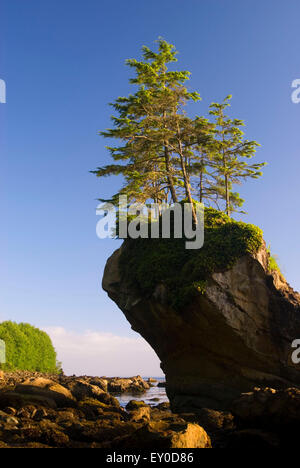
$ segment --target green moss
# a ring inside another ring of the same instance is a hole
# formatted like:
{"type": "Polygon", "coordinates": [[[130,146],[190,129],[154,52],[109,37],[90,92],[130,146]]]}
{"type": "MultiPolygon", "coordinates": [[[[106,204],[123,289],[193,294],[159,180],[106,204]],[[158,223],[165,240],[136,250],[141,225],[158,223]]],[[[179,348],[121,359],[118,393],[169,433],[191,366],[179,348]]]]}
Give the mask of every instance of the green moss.
{"type": "Polygon", "coordinates": [[[88,406],[92,407],[105,408],[109,405],[107,405],[95,399],[91,398],[85,398],[85,399],[79,402],[79,406],[82,407],[88,406]]]}
{"type": "Polygon", "coordinates": [[[281,272],[280,268],[278,264],[277,255],[273,255],[271,254],[271,250],[270,246],[268,246],[267,251],[269,255],[268,268],[270,273],[275,272],[273,271],[278,271],[280,274],[281,272]]]}
{"type": "Polygon", "coordinates": [[[235,221],[222,212],[207,207],[205,211],[205,237],[203,249],[195,250],[189,250],[185,248],[185,239],[127,239],[120,260],[121,271],[124,277],[145,296],[151,297],[156,285],[162,282],[167,286],[169,296],[168,298],[170,305],[178,309],[190,302],[193,296],[204,293],[207,280],[213,272],[227,270],[244,254],[257,252],[261,246],[263,241],[262,232],[259,228],[253,225],[235,221]]]}

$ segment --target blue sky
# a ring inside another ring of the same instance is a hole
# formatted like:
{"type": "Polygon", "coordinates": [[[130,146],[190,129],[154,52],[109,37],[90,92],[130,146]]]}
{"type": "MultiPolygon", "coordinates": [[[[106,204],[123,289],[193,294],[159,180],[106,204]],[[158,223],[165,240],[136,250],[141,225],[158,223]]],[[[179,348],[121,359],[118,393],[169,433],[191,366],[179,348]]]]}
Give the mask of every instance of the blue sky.
{"type": "MultiPolygon", "coordinates": [[[[101,289],[101,279],[106,260],[119,243],[113,240],[99,240],[95,235],[97,197],[110,195],[119,186],[115,180],[98,181],[89,171],[109,161],[105,143],[96,133],[109,126],[111,110],[107,104],[118,96],[128,94],[130,71],[123,65],[126,58],[139,57],[141,45],[152,46],[159,35],[175,44],[179,52],[178,68],[192,71],[190,86],[200,92],[203,99],[196,111],[205,114],[210,102],[223,99],[229,93],[233,94],[232,115],[245,120],[247,137],[261,142],[256,160],[268,162],[264,177],[242,187],[241,192],[247,201],[245,221],[253,222],[264,229],[266,242],[270,243],[288,280],[294,288],[300,290],[299,250],[297,245],[299,234],[300,105],[291,102],[291,82],[300,77],[299,37],[300,5],[298,0],[283,2],[271,0],[187,0],[115,1],[111,2],[68,0],[1,0],[0,77],[7,83],[7,104],[0,104],[1,168],[0,172],[1,222],[0,318],[29,322],[40,327],[50,327],[76,339],[88,330],[121,338],[137,339],[122,314],[101,289]]],[[[148,349],[145,353],[145,369],[154,372],[157,361],[148,349]]],[[[126,375],[126,365],[115,360],[115,373],[120,367],[126,375]]]]}

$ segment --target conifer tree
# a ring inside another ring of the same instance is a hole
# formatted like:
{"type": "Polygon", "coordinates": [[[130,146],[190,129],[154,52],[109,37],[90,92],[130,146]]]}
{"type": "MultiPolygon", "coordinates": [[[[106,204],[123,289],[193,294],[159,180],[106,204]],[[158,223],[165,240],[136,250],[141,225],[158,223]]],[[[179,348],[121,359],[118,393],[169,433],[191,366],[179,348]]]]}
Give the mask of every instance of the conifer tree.
{"type": "Polygon", "coordinates": [[[256,141],[251,141],[244,139],[244,133],[240,127],[244,126],[244,122],[239,119],[232,119],[225,115],[225,110],[230,104],[231,94],[224,99],[223,103],[212,103],[210,107],[210,115],[214,116],[215,122],[215,139],[212,150],[213,158],[213,166],[223,183],[220,187],[220,195],[225,201],[225,210],[228,216],[244,203],[237,192],[231,192],[233,184],[239,184],[249,178],[259,178],[262,174],[261,169],[266,163],[249,164],[246,160],[250,159],[254,156],[259,145],[256,141]]]}
{"type": "Polygon", "coordinates": [[[194,223],[197,223],[193,197],[209,206],[214,204],[220,209],[223,202],[228,215],[240,208],[244,202],[233,188],[237,184],[248,178],[257,178],[262,174],[260,170],[264,163],[250,164],[245,160],[254,157],[258,143],[244,139],[244,134],[240,127],[244,125],[243,121],[225,116],[225,110],[230,104],[230,95],[221,104],[213,103],[210,107],[210,115],[214,117],[214,123],[203,117],[189,118],[185,110],[187,103],[191,101],[197,102],[201,99],[197,92],[189,92],[185,85],[191,74],[187,71],[171,71],[168,66],[176,61],[176,47],[159,38],[157,53],[146,47],[142,47],[142,60],[128,59],[127,64],[134,72],[134,77],[129,81],[137,90],[126,97],[118,97],[112,106],[116,114],[112,117],[113,127],[100,133],[103,137],[118,140],[120,145],[107,147],[114,162],[91,172],[100,177],[115,175],[123,175],[125,185],[109,200],[118,206],[118,195],[127,195],[128,203],[153,201],[159,204],[186,200],[191,204],[194,223]]]}
{"type": "Polygon", "coordinates": [[[183,112],[183,106],[190,100],[196,101],[200,99],[198,93],[189,93],[184,84],[189,77],[189,71],[168,71],[167,64],[177,61],[175,47],[160,38],[158,42],[158,53],[154,52],[143,46],[143,61],[138,61],[134,59],[127,60],[127,64],[134,69],[136,76],[129,81],[138,87],[137,92],[127,97],[119,97],[112,106],[119,115],[112,117],[115,127],[100,134],[105,137],[119,139],[124,145],[108,148],[115,163],[93,171],[98,177],[115,174],[123,174],[126,183],[119,193],[127,194],[130,200],[142,199],[146,200],[150,198],[160,200],[163,191],[166,197],[169,192],[173,202],[178,202],[177,186],[181,187],[179,180],[183,180],[185,194],[188,200],[192,202],[191,188],[186,165],[188,158],[189,149],[186,143],[190,121],[183,112]]]}

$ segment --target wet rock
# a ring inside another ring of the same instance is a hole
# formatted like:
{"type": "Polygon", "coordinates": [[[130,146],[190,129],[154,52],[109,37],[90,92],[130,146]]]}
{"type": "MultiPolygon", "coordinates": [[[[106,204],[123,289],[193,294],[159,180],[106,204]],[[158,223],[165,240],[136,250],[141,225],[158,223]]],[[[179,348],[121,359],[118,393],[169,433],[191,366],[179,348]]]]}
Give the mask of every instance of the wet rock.
{"type": "Polygon", "coordinates": [[[170,403],[168,402],[164,402],[160,403],[154,407],[160,410],[170,410],[170,403]]]}
{"type": "Polygon", "coordinates": [[[156,383],[157,381],[157,379],[149,377],[147,380],[148,383],[156,383]]]}
{"type": "Polygon", "coordinates": [[[157,386],[158,387],[165,388],[166,386],[166,382],[159,382],[157,386]]]}
{"type": "Polygon", "coordinates": [[[129,411],[135,410],[140,408],[143,407],[148,406],[144,401],[140,400],[130,400],[126,406],[126,410],[129,411]]]}

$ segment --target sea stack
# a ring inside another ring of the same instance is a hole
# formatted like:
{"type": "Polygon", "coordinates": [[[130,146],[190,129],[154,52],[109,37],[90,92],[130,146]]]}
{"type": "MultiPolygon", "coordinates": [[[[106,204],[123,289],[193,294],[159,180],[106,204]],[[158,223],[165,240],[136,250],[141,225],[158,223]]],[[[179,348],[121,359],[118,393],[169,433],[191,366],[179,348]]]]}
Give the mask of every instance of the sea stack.
{"type": "Polygon", "coordinates": [[[270,270],[269,253],[262,238],[262,233],[251,225],[228,220],[223,216],[220,221],[211,209],[206,223],[204,247],[198,251],[182,252],[177,239],[159,240],[145,239],[127,240],[107,261],[103,279],[103,288],[123,312],[134,330],[141,334],[152,347],[161,361],[161,367],[166,376],[166,390],[174,412],[194,412],[203,407],[226,409],[243,392],[252,391],[254,387],[271,387],[276,389],[300,386],[300,365],[292,362],[293,340],[300,338],[300,295],[292,289],[278,270],[270,270]],[[169,258],[165,257],[160,252],[168,252],[169,258]],[[159,257],[162,267],[155,260],[159,257]],[[165,240],[167,246],[160,247],[165,240]]]}

